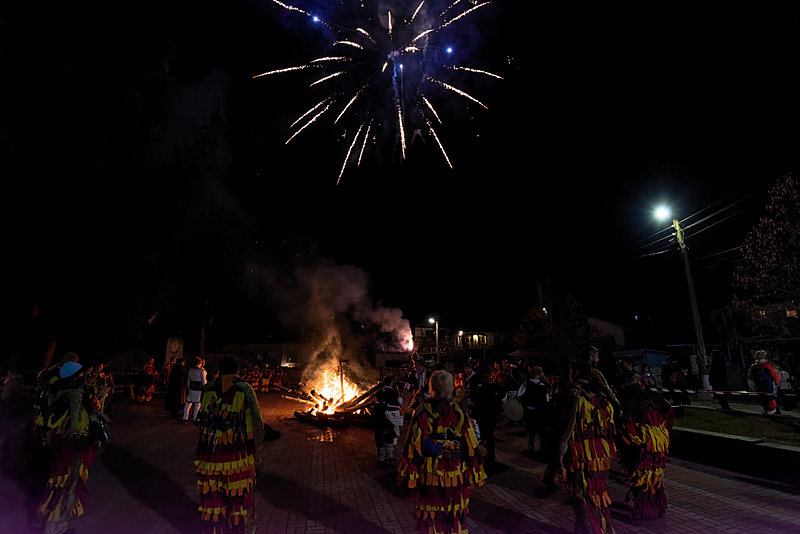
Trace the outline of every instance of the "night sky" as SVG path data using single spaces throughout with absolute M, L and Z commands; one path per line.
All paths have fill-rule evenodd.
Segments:
M 789 1 L 699 7 L 696 2 L 548 5 L 502 0 L 476 11 L 454 34 L 454 62 L 502 75 L 503 80 L 464 81 L 464 87 L 488 106 L 486 110 L 454 94 L 442 100 L 442 138 L 455 169 L 449 170 L 433 143 L 415 143 L 401 162 L 392 142 L 374 145 L 361 168 L 348 170 L 335 185 L 350 137 L 342 139 L 328 120 L 285 145 L 291 122 L 319 100 L 303 76 L 251 79 L 262 71 L 299 64 L 326 53 L 330 38 L 303 17 L 265 0 L 258 2 L 82 2 L 58 5 L 15 0 L 2 7 L 4 38 L 2 121 L 7 311 L 16 319 L 37 303 L 65 345 L 121 348 L 105 338 L 138 339 L 155 312 L 163 333 L 192 330 L 207 315 L 217 320 L 214 341 L 256 341 L 278 335 L 281 310 L 266 285 L 253 280 L 259 270 L 289 270 L 296 264 L 350 265 L 367 273 L 374 305 L 398 308 L 414 323 L 436 312 L 443 327 L 481 329 L 512 328 L 536 301 L 537 282 L 577 298 L 591 315 L 628 325 L 640 317 L 688 316 L 686 288 L 677 250 L 649 257 L 648 238 L 664 227 L 649 215 L 657 202 L 669 202 L 678 218 L 740 204 L 687 232 L 701 309 L 719 307 L 729 300 L 731 255 L 714 255 L 737 246 L 763 209 L 767 185 L 798 166 L 798 5 Z M 331 2 L 303 2 L 307 8 L 329 9 Z

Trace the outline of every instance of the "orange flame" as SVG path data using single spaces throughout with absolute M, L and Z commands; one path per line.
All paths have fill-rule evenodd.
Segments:
M 346 376 L 342 376 L 338 367 L 334 364 L 330 364 L 320 369 L 313 377 L 307 381 L 306 387 L 327 399 L 332 400 L 326 405 L 321 405 L 317 411 L 328 414 L 334 413 L 335 409 L 343 403 L 353 399 L 360 395 L 362 391 L 357 385 L 349 380 Z

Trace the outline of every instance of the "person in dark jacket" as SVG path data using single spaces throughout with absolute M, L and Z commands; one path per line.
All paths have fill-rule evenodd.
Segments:
M 730 410 L 729 401 L 729 397 L 727 381 L 726 357 L 717 349 L 713 349 L 710 354 L 711 360 L 709 379 L 716 397 L 717 397 L 723 410 Z
M 495 431 L 503 411 L 503 399 L 505 392 L 500 384 L 492 380 L 488 369 L 484 368 L 480 373 L 478 379 L 473 381 L 473 386 L 470 391 L 469 396 L 472 406 L 470 415 L 476 421 L 480 434 L 480 440 L 484 442 L 486 449 L 485 466 L 492 469 L 496 461 L 496 450 Z
M 541 367 L 530 364 L 526 368 L 524 386 L 524 393 L 519 397 L 523 406 L 525 426 L 529 437 L 528 452 L 538 452 L 542 450 L 542 438 L 548 422 L 548 413 L 550 397 L 549 385 Z
M 186 400 L 186 396 L 185 377 L 186 373 L 185 366 L 185 360 L 180 357 L 170 371 L 165 398 L 164 409 L 169 412 L 171 417 L 178 418 L 181 416 Z

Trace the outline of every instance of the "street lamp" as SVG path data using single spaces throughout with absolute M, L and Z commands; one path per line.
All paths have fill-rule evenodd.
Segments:
M 435 325 L 435 333 L 436 353 L 436 359 L 437 365 L 439 362 L 439 338 L 438 319 L 432 317 L 428 319 L 429 323 Z
M 705 391 L 711 389 L 708 379 L 708 365 L 702 328 L 695 293 L 694 285 L 688 258 L 688 249 L 685 243 L 684 232 L 677 219 L 672 218 L 672 225 L 675 230 L 675 234 L 681 255 L 688 287 L 690 303 L 698 349 L 700 353 L 699 363 L 702 380 L 702 386 Z M 658 207 L 655 211 L 656 218 L 660 220 L 668 220 L 671 216 L 670 210 L 665 207 Z

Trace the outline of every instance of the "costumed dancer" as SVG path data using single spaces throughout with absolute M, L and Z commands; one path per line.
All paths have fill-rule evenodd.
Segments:
M 50 472 L 43 497 L 37 509 L 37 514 L 44 519 L 44 534 L 61 534 L 67 531 L 70 519 L 84 514 L 82 497 L 86 490 L 86 482 L 88 478 L 88 469 L 94 457 L 94 449 L 88 437 L 90 425 L 90 405 L 86 398 L 83 388 L 85 377 L 80 371 L 82 367 L 77 361 L 66 361 L 59 369 L 58 378 L 50 381 L 48 394 L 52 396 L 52 403 L 37 414 L 42 418 L 36 421 L 34 428 L 49 453 Z
M 400 428 L 403 424 L 403 414 L 401 408 L 403 400 L 399 394 L 394 384 L 394 376 L 388 375 L 384 379 L 382 388 L 375 395 L 376 403 L 373 410 L 375 438 L 379 465 L 395 465 L 395 449 L 400 432 Z
M 481 486 L 486 478 L 477 439 L 470 419 L 454 399 L 454 383 L 452 374 L 439 369 L 431 375 L 429 387 L 431 397 L 423 400 L 413 415 L 403 453 L 398 463 L 398 482 L 413 491 L 416 499 L 417 528 L 432 534 L 448 533 L 467 534 L 466 522 L 471 488 Z
M 633 505 L 632 515 L 633 519 L 657 519 L 665 514 L 668 501 L 663 479 L 670 440 L 670 433 L 674 420 L 674 412 L 669 402 L 655 391 L 644 387 L 640 376 L 630 371 L 621 375 L 618 384 L 618 391 L 621 408 L 618 424 L 619 437 L 622 444 L 620 451 L 620 463 L 629 475 L 629 491 L 626 497 L 626 502 L 632 501 Z
M 612 459 L 616 457 L 615 441 L 614 407 L 604 394 L 602 386 L 592 379 L 591 365 L 585 360 L 575 360 L 569 365 L 570 385 L 567 424 L 560 440 L 559 457 L 565 470 L 565 478 L 575 516 L 575 534 L 598 534 L 615 532 L 610 521 L 609 507 L 611 500 L 608 491 L 608 476 Z
M 263 445 L 264 429 L 256 396 L 251 386 L 237 376 L 237 364 L 233 358 L 225 357 L 219 364 L 219 378 L 207 384 L 203 392 L 198 423 L 200 435 L 194 464 L 200 496 L 199 509 L 202 519 L 207 522 L 204 532 L 216 534 L 244 533 L 246 524 L 254 519 L 254 489 L 256 477 L 256 465 L 263 457 Z

